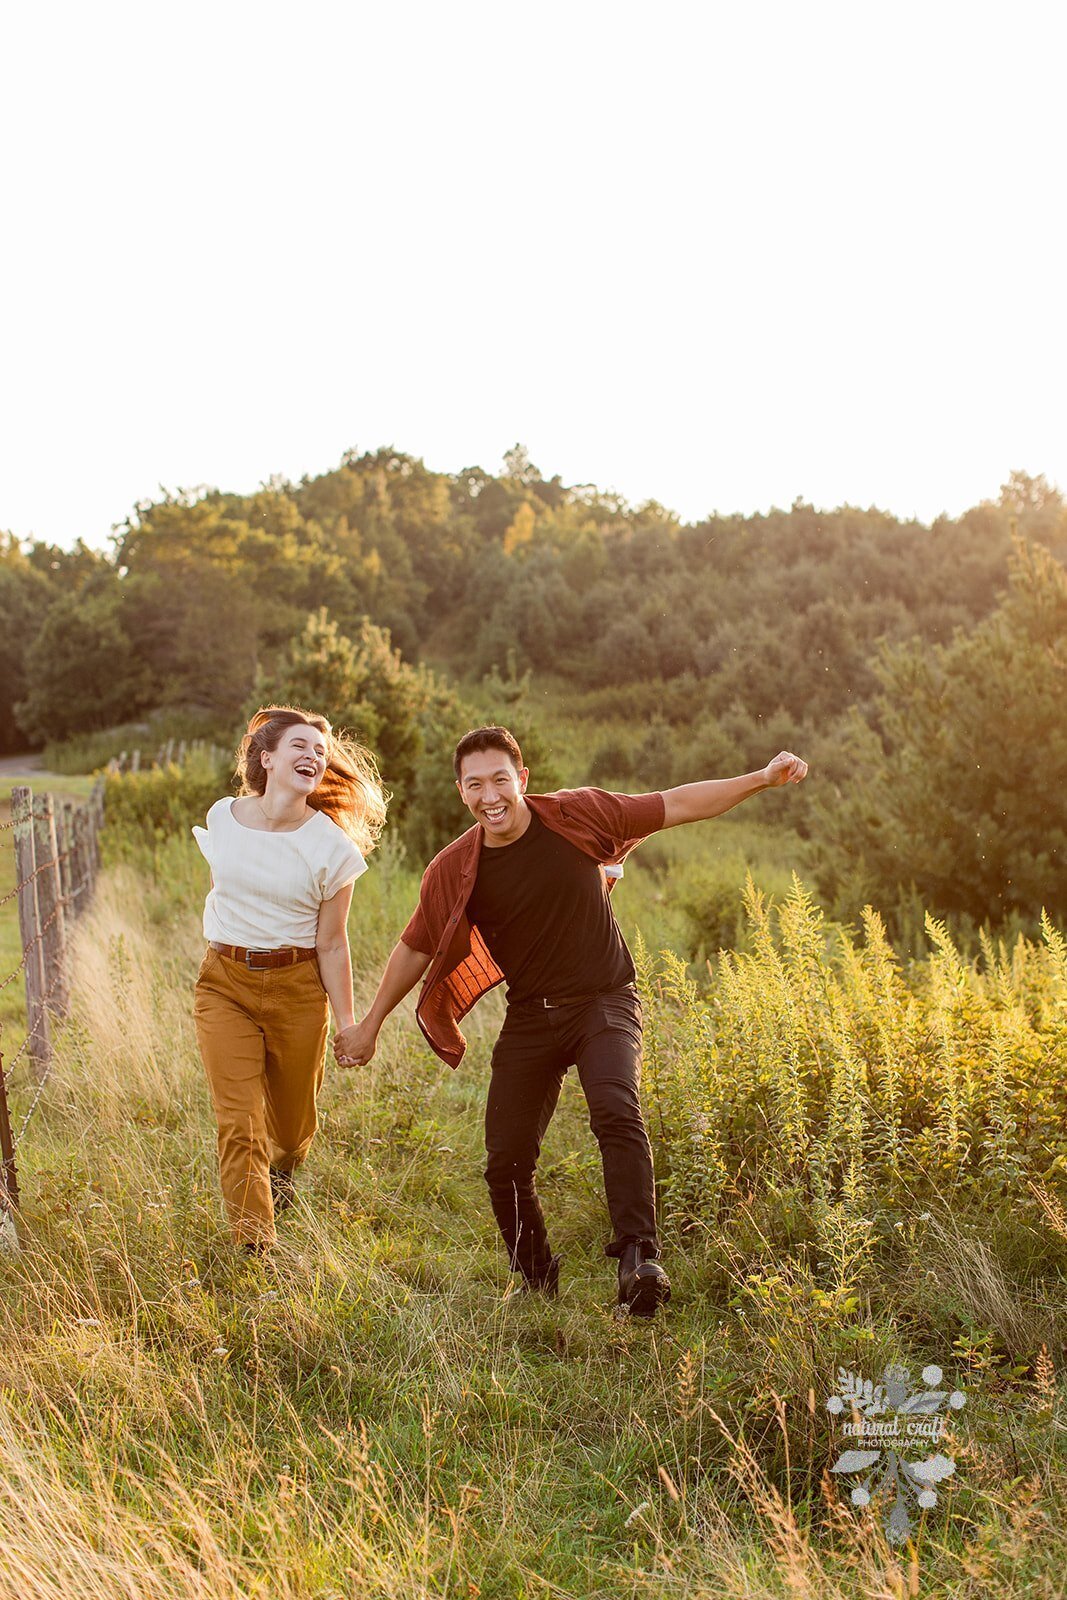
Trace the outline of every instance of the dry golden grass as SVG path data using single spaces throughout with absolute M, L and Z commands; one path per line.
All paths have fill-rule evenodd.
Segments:
M 898 1552 L 824 1480 L 833 1444 L 821 1397 L 837 1362 L 900 1349 L 893 1299 L 906 1268 L 878 1296 L 862 1269 L 878 1239 L 819 1224 L 830 1251 L 821 1277 L 782 1240 L 781 1197 L 749 1187 L 731 1213 L 668 1240 L 676 1296 L 668 1315 L 646 1328 L 610 1316 L 611 1268 L 598 1256 L 604 1228 L 580 1098 L 569 1087 L 545 1148 L 545 1195 L 568 1258 L 564 1296 L 556 1306 L 511 1293 L 482 1196 L 479 1116 L 491 1015 L 476 1028 L 470 1059 L 455 1076 L 429 1062 L 408 1021 L 389 1032 L 367 1073 L 330 1075 L 320 1138 L 273 1264 L 235 1258 L 223 1231 L 216 1188 L 211 1117 L 191 1032 L 190 989 L 200 942 L 187 902 L 127 867 L 106 873 L 94 907 L 77 927 L 74 1017 L 59 1038 L 55 1076 L 23 1151 L 23 1250 L 0 1265 L 0 1600 L 267 1600 L 442 1600 L 676 1600 L 937 1596 L 1049 1600 L 1062 1591 L 1064 1540 L 1052 1513 L 1067 1484 L 1062 1456 L 1061 1323 L 1020 1292 L 994 1242 L 949 1210 L 915 1229 L 914 1260 L 936 1260 L 937 1284 L 906 1302 L 912 1335 L 930 1337 L 933 1296 L 950 1300 L 1003 1342 L 1037 1340 L 1044 1353 L 1018 1382 L 998 1376 L 995 1349 L 975 1378 L 953 1514 L 924 1524 L 915 1547 Z M 360 933 L 365 983 L 395 926 L 395 883 L 365 895 Z

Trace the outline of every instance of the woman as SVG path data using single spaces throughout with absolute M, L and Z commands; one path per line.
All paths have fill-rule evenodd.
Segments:
M 299 708 L 271 706 L 256 712 L 236 756 L 241 795 L 219 799 L 193 833 L 212 870 L 203 924 L 208 946 L 196 980 L 195 1025 L 217 1117 L 221 1183 L 233 1237 L 249 1253 L 265 1253 L 275 1242 L 274 1214 L 292 1204 L 295 1168 L 304 1160 L 316 1129 L 316 1099 L 323 1073 L 330 1003 L 338 1030 L 353 1025 L 354 1013 L 347 917 L 354 885 L 384 825 L 387 798 L 369 751 L 333 733 L 327 719 Z

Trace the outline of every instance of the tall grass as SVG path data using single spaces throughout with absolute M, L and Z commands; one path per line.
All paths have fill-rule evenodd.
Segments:
M 791 892 L 773 913 L 750 879 L 745 892 L 749 948 L 719 954 L 708 1000 L 701 998 L 680 958 L 666 951 L 653 961 L 641 945 L 642 985 L 648 1012 L 653 1102 L 662 1125 L 689 1152 L 670 1166 L 704 1210 L 715 1206 L 729 1173 L 758 1170 L 764 1182 L 799 1185 L 818 1211 L 828 1199 L 854 1211 L 877 1204 L 970 1197 L 983 1204 L 1018 1187 L 1020 1176 L 1058 1178 L 1067 1163 L 1067 964 L 1062 937 L 1045 916 L 1043 945 L 1019 938 L 1010 951 L 987 942 L 982 962 L 965 961 L 942 923 L 927 918 L 931 955 L 904 973 L 876 912 L 866 908 L 861 937 L 831 925 L 796 877 Z M 703 1160 L 710 1177 L 694 1186 L 694 1160 Z
M 714 985 L 698 990 L 680 958 L 643 956 L 650 1121 L 664 1186 L 665 1244 L 676 1295 L 667 1314 L 646 1327 L 615 1319 L 597 1162 L 579 1093 L 568 1084 L 542 1156 L 543 1195 L 566 1271 L 558 1304 L 515 1294 L 496 1242 L 481 1182 L 480 1112 L 498 1002 L 469 1018 L 470 1055 L 455 1075 L 430 1057 L 405 1010 L 366 1072 L 329 1073 L 320 1132 L 273 1263 L 236 1258 L 224 1231 L 214 1166 L 212 1121 L 189 1022 L 204 871 L 191 840 L 171 839 L 115 859 L 75 937 L 75 1013 L 58 1038 L 57 1072 L 22 1150 L 23 1250 L 0 1261 L 0 1596 L 79 1600 L 263 1597 L 550 1597 L 1055 1595 L 1065 1548 L 1053 1511 L 1067 1488 L 1062 1452 L 1063 1268 L 1067 1266 L 1050 1065 L 1062 1024 L 1063 951 L 1052 928 L 1043 946 L 994 953 L 993 969 L 978 971 L 940 944 L 927 969 L 905 972 L 871 922 L 864 941 L 842 941 L 799 887 L 776 913 L 750 895 L 751 948 L 719 962 Z M 890 1551 L 874 1518 L 857 1518 L 824 1480 L 834 1443 L 821 1399 L 838 1364 L 869 1369 L 900 1354 L 953 1367 L 970 1392 L 950 1516 L 924 1526 L 913 1550 Z M 365 996 L 408 909 L 418 876 L 391 850 L 357 886 L 351 928 Z

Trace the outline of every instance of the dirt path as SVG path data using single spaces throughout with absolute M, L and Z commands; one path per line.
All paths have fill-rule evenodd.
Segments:
M 10 819 L 10 800 L 11 790 L 18 782 L 26 782 L 36 789 L 43 781 L 50 782 L 57 780 L 69 787 L 71 780 L 45 769 L 40 754 L 25 752 L 15 755 L 0 756 L 0 823 Z
M 20 775 L 24 773 L 35 773 L 41 770 L 41 756 L 30 752 L 13 755 L 0 756 L 0 778 Z
M 26 776 L 53 778 L 59 776 L 43 768 L 41 755 L 31 752 L 24 752 L 16 755 L 0 756 L 0 781 Z

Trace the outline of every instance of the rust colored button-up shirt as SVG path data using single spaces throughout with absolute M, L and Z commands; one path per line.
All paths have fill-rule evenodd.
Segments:
M 418 906 L 400 937 L 410 948 L 432 957 L 415 1011 L 422 1032 L 435 1052 L 452 1067 L 458 1066 L 467 1044 L 457 1025 L 482 996 L 504 979 L 476 926 L 469 923 L 465 910 L 475 883 L 484 831 L 477 823 L 433 858 L 423 875 Z M 644 838 L 663 827 L 665 808 L 661 792 L 630 796 L 585 787 L 542 795 L 526 795 L 526 802 L 543 824 L 604 865 L 618 864 Z

